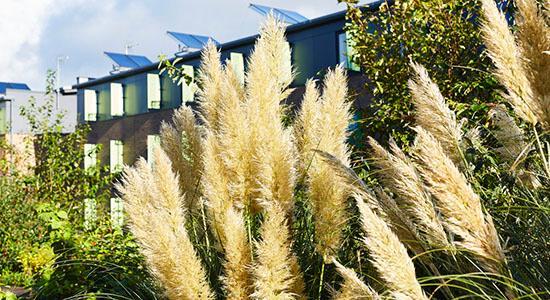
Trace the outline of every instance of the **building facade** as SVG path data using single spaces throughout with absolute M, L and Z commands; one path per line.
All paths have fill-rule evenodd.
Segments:
M 49 101 L 52 106 L 51 116 L 48 121 L 51 125 L 58 116 L 62 115 L 61 124 L 63 133 L 74 132 L 77 123 L 76 119 L 77 115 L 76 94 L 71 94 L 63 95 L 60 93 L 49 95 L 42 91 L 32 91 L 26 84 L 18 83 L 0 82 L 0 138 L 2 142 L 12 148 L 12 151 L 5 152 L 8 159 L 17 170 L 24 172 L 28 171 L 35 161 L 34 152 L 34 135 L 38 132 L 34 132 L 28 118 L 21 114 L 21 109 L 29 107 L 32 98 L 36 107 L 44 107 Z
M 157 146 L 159 142 L 158 136 L 161 122 L 170 120 L 174 110 L 182 105 L 195 106 L 193 86 L 184 84 L 178 85 L 166 74 L 159 75 L 158 63 L 87 81 L 73 86 L 77 91 L 77 119 L 79 123 L 88 123 L 91 127 L 85 151 L 90 154 L 84 166 L 95 164 L 98 157 L 102 164 L 110 165 L 112 171 L 119 171 L 123 164 L 131 165 L 140 157 L 147 158 L 152 148 Z M 370 97 L 365 88 L 366 79 L 350 61 L 349 56 L 350 49 L 344 29 L 345 21 L 345 11 L 287 26 L 286 35 L 292 51 L 292 64 L 297 74 L 291 86 L 296 89 L 286 102 L 295 107 L 299 106 L 306 80 L 310 78 L 322 78 L 327 69 L 341 64 L 348 69 L 350 91 L 352 95 L 361 95 L 354 98 L 356 108 L 367 107 Z M 244 74 L 247 58 L 253 49 L 257 36 L 252 36 L 219 45 L 222 62 L 229 60 L 235 69 Z M 200 65 L 200 50 L 182 55 L 178 64 L 185 69 L 187 74 L 192 76 Z M 93 153 L 101 143 L 103 149 L 97 158 Z M 377 5 L 371 5 L 371 9 L 377 9 Z

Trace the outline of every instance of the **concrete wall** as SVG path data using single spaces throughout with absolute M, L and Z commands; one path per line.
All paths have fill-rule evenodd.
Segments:
M 22 116 L 20 113 L 21 108 L 29 106 L 29 100 L 32 96 L 34 98 L 37 106 L 42 106 L 47 102 L 48 98 L 44 92 L 11 89 L 7 89 L 4 97 L 11 100 L 0 104 L 5 115 L 6 134 L 30 134 L 31 130 L 30 125 L 26 117 Z M 76 95 L 70 95 L 66 96 L 60 95 L 57 102 L 54 93 L 54 109 L 50 122 L 54 121 L 56 115 L 60 113 L 64 113 L 64 116 L 62 124 L 64 133 L 73 132 L 77 123 L 76 117 L 77 105 Z

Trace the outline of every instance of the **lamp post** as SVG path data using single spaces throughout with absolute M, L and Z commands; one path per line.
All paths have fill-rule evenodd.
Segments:
M 59 94 L 61 86 L 61 74 L 62 64 L 69 59 L 69 56 L 59 56 L 57 57 L 56 68 L 56 90 L 55 88 L 56 94 L 56 109 L 60 108 L 59 107 Z

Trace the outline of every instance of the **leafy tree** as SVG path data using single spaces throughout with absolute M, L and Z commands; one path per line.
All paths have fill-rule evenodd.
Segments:
M 364 115 L 363 126 L 369 135 L 386 138 L 390 135 L 404 143 L 410 142 L 410 126 L 414 120 L 407 83 L 411 74 L 409 63 L 414 61 L 428 67 L 428 71 L 460 118 L 464 117 L 477 121 L 485 118 L 491 102 L 500 102 L 499 84 L 490 72 L 492 65 L 490 59 L 484 54 L 479 22 L 480 8 L 478 1 L 472 0 L 454 0 L 450 1 L 432 0 L 427 1 L 409 0 L 385 1 L 375 13 L 365 14 L 356 6 L 357 0 L 343 0 L 348 6 L 346 30 L 355 49 L 353 59 L 369 79 L 369 88 L 374 94 L 372 105 Z

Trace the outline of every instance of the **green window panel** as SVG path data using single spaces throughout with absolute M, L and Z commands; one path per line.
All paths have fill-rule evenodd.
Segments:
M 110 201 L 110 207 L 111 223 L 114 228 L 120 228 L 123 226 L 124 220 L 124 216 L 123 203 L 121 198 L 111 198 Z
M 98 148 L 96 144 L 84 144 L 84 169 L 87 170 L 96 167 L 97 163 L 97 156 Z
M 147 74 L 147 103 L 148 109 L 160 109 L 161 107 L 161 95 L 160 80 L 160 76 L 157 74 Z
M 84 200 L 84 228 L 88 230 L 93 228 L 96 223 L 97 219 L 97 204 L 96 199 L 92 199 L 88 198 Z
M 97 109 L 98 111 L 97 120 L 108 120 L 112 118 L 111 115 L 110 108 L 111 110 L 110 84 L 105 84 L 98 86 L 97 93 Z
M 111 116 L 123 116 L 124 114 L 124 101 L 123 88 L 122 84 L 118 83 L 111 83 L 110 86 L 110 94 Z
M 123 142 L 119 140 L 110 140 L 110 172 L 113 173 L 121 172 L 123 169 Z
M 98 111 L 97 106 L 97 94 L 95 90 L 84 90 L 84 120 L 87 121 L 97 121 L 97 115 Z
M 150 166 L 154 166 L 154 153 L 156 149 L 160 148 L 161 143 L 159 135 L 148 135 L 147 138 L 147 160 Z
M 234 52 L 230 53 L 230 63 L 232 68 L 240 82 L 244 85 L 245 77 L 244 57 L 242 53 L 237 53 Z
M 348 38 L 346 33 L 340 33 L 338 36 L 338 45 L 339 63 L 347 69 L 354 71 L 360 71 L 360 67 L 351 61 L 354 54 L 354 50 L 352 41 Z
M 196 84 L 194 82 L 194 70 L 193 66 L 187 65 L 182 65 L 183 73 L 191 77 L 192 81 L 188 84 L 185 80 L 181 82 L 182 94 L 182 103 L 189 102 L 193 102 L 194 100 L 194 96 L 196 88 Z
M 161 106 L 163 109 L 172 108 L 177 108 L 182 104 L 180 94 L 182 89 L 181 86 L 173 82 L 170 76 L 164 75 L 160 76 L 161 84 Z

